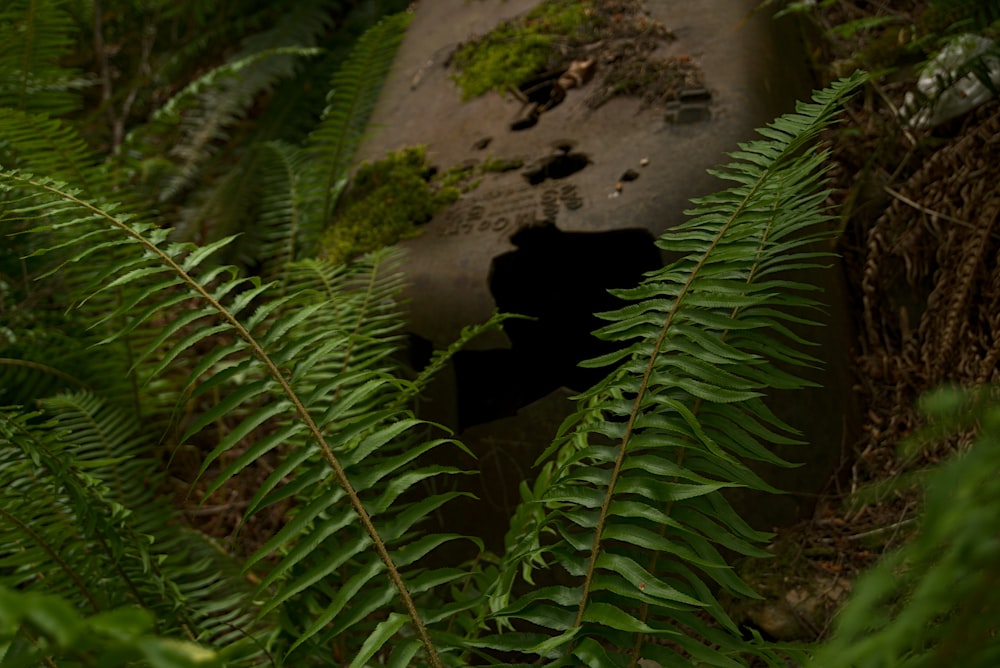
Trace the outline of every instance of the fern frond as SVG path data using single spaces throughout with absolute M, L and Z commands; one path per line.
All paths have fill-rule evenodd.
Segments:
M 397 364 L 390 358 L 400 341 L 398 253 L 379 253 L 346 267 L 312 260 L 293 264 L 289 271 L 289 297 L 275 313 L 282 340 L 296 341 L 292 376 L 303 396 L 324 398 L 318 423 L 365 503 L 374 524 L 404 575 L 414 574 L 408 581 L 411 594 L 419 597 L 462 576 L 457 569 L 412 570 L 427 553 L 462 536 L 422 535 L 416 525 L 458 493 L 422 497 L 421 486 L 430 479 L 462 472 L 453 466 L 416 466 L 420 456 L 450 443 L 444 440 L 423 440 L 427 425 L 408 416 L 398 395 L 407 385 L 385 372 Z M 384 633 L 387 627 L 374 624 L 368 617 L 394 600 L 392 582 L 384 577 L 384 565 L 369 552 L 370 540 L 354 520 L 356 510 L 344 504 L 345 492 L 336 487 L 330 469 L 301 426 L 278 427 L 251 446 L 216 476 L 208 490 L 214 489 L 277 446 L 290 451 L 249 502 L 248 514 L 288 499 L 296 501 L 295 517 L 248 559 L 248 567 L 277 558 L 260 587 L 268 593 L 265 611 L 282 606 L 298 634 L 286 651 L 315 653 L 339 638 Z M 244 432 L 240 426 L 207 456 L 206 467 L 239 441 Z M 273 418 L 278 407 L 271 403 L 247 415 L 244 424 L 261 424 Z M 263 389 L 247 384 L 248 394 Z M 191 429 L 202 427 L 207 416 Z
M 57 119 L 51 119 L 39 114 L 0 107 L 0 134 L 4 139 L 6 152 L 10 152 L 10 157 L 4 156 L 4 166 L 8 168 L 17 167 L 72 182 L 91 192 L 95 192 L 93 178 L 97 171 L 93 169 L 99 161 L 76 131 Z
M 306 144 L 309 160 L 302 174 L 304 202 L 303 210 L 309 212 L 305 233 L 305 250 L 312 249 L 324 225 L 328 224 L 338 197 L 344 186 L 356 150 L 366 132 L 367 124 L 411 17 L 408 13 L 401 13 L 383 20 L 359 38 L 351 54 L 331 79 L 326 108 L 319 125 L 310 135 Z
M 139 661 L 153 668 L 206 668 L 220 665 L 227 656 L 191 642 L 164 637 L 154 632 L 154 617 L 144 609 L 128 606 L 88 616 L 81 615 L 68 600 L 56 595 L 16 591 L 0 585 L 0 645 L 4 646 L 5 664 L 16 665 L 55 665 L 54 659 L 69 659 L 85 665 L 95 656 L 101 657 L 101 665 L 109 668 L 133 666 Z
M 150 448 L 147 437 L 140 435 L 135 417 L 86 393 L 57 396 L 42 403 L 50 420 L 43 424 L 29 416 L 6 413 L 0 418 L 3 487 L 4 581 L 5 585 L 44 590 L 84 604 L 96 613 L 127 604 L 139 605 L 154 614 L 159 629 L 175 633 L 185 633 L 216 646 L 239 642 L 260 626 L 249 606 L 251 590 L 234 563 L 195 532 L 182 529 L 167 506 L 154 497 L 158 481 L 154 461 L 142 455 Z
M 294 73 L 296 57 L 309 57 L 320 53 L 318 49 L 295 46 L 274 48 L 250 54 L 219 67 L 188 86 L 179 96 L 162 108 L 153 121 L 178 120 L 182 131 L 182 137 L 169 154 L 180 164 L 177 173 L 160 195 L 162 200 L 168 200 L 189 186 L 206 160 L 213 155 L 215 145 L 228 139 L 228 132 L 232 125 L 246 114 L 257 96 L 268 91 L 280 80 Z
M 6 0 L 0 12 L 0 107 L 4 107 L 54 116 L 74 110 L 79 104 L 77 92 L 91 83 L 75 72 L 60 65 L 60 60 L 68 55 L 73 44 L 74 24 L 66 11 L 57 0 Z
M 44 363 L 14 358 L 0 358 L 0 401 L 5 405 L 13 405 L 25 403 L 32 398 L 54 394 L 50 387 L 59 387 L 63 383 L 80 388 L 86 388 L 85 383 L 64 371 L 59 367 Z M 12 392 L 13 388 L 21 388 L 17 393 Z
M 258 184 L 259 199 L 255 225 L 246 234 L 251 237 L 245 244 L 253 250 L 248 253 L 260 263 L 260 275 L 269 279 L 281 276 L 281 285 L 287 285 L 287 268 L 298 256 L 302 241 L 304 213 L 301 208 L 300 176 L 305 158 L 303 150 L 280 141 L 273 141 L 262 145 L 260 159 L 262 163 Z
M 157 410 L 172 399 L 169 393 L 152 392 L 142 397 L 142 388 L 148 378 L 129 374 L 135 367 L 135 353 L 158 334 L 158 325 L 150 323 L 144 328 L 120 319 L 124 305 L 133 305 L 142 299 L 142 291 L 133 290 L 128 281 L 114 281 L 111 273 L 132 261 L 121 244 L 102 244 L 94 230 L 86 239 L 94 243 L 87 252 L 69 261 L 61 251 L 83 240 L 72 226 L 81 219 L 72 207 L 49 206 L 43 211 L 26 211 L 19 206 L 37 196 L 15 188 L 4 188 L 6 198 L 3 217 L 11 245 L 17 247 L 34 279 L 29 293 L 22 296 L 21 301 L 32 306 L 18 311 L 19 318 L 25 318 L 27 334 L 4 350 L 4 357 L 18 358 L 27 363 L 54 363 L 89 387 L 101 387 L 103 395 L 121 405 L 134 405 L 140 413 L 150 409 Z M 41 397 L 18 392 L 17 403 L 28 402 Z M 144 409 L 138 408 L 143 399 L 152 400 Z M 76 307 L 74 312 L 60 313 L 68 306 Z M 128 336 L 112 336 L 112 332 L 126 332 Z M 83 191 L 75 190 L 76 195 L 83 196 Z M 136 222 L 140 216 L 129 215 Z
M 640 287 L 616 293 L 633 304 L 601 316 L 612 322 L 596 334 L 628 347 L 589 363 L 593 366 L 619 365 L 605 380 L 583 395 L 579 411 L 568 419 L 545 457 L 556 456 L 545 471 L 547 485 L 537 486 L 523 523 L 509 535 L 512 563 L 529 573 L 541 558 L 569 573 L 573 584 L 544 587 L 512 601 L 502 588 L 493 593 L 499 619 L 543 626 L 548 634 L 518 635 L 508 648 L 577 665 L 635 665 L 643 658 L 668 666 L 742 666 L 747 645 L 712 593 L 714 587 L 738 596 L 756 596 L 728 567 L 720 549 L 759 557 L 767 554 L 754 544 L 767 538 L 740 519 L 720 492 L 728 486 L 774 491 L 744 464 L 743 459 L 777 460 L 765 447 L 768 440 L 791 441 L 793 432 L 768 409 L 762 398 L 769 388 L 794 389 L 808 384 L 774 365 L 769 352 L 798 365 L 815 363 L 795 348 L 802 343 L 792 328 L 815 303 L 809 296 L 812 288 L 781 275 L 786 266 L 820 266 L 814 244 L 826 237 L 821 180 L 825 155 L 808 149 L 820 130 L 832 121 L 841 100 L 864 81 L 859 74 L 816 93 L 813 102 L 759 130 L 765 139 L 741 145 L 734 161 L 713 173 L 738 185 L 696 201 L 692 220 L 663 234 L 658 245 L 682 258 L 644 280 Z
M 361 327 L 331 338 L 306 321 L 326 304 L 318 302 L 293 311 L 289 319 L 279 315 L 298 295 L 268 301 L 268 287 L 255 279 L 238 279 L 225 267 L 209 267 L 207 261 L 230 241 L 225 239 L 203 247 L 171 243 L 166 231 L 119 214 L 115 206 L 88 201 L 64 185 L 16 172 L 0 172 L 0 189 L 20 194 L 10 211 L 17 217 L 54 215 L 59 226 L 77 229 L 79 244 L 68 261 L 81 263 L 97 253 L 123 247 L 131 248 L 128 258 L 106 269 L 92 289 L 97 295 L 129 283 L 141 297 L 121 305 L 108 318 L 128 318 L 126 332 L 152 322 L 160 324 L 160 336 L 136 356 L 137 363 L 153 367 L 149 375 L 155 378 L 197 347 L 209 350 L 193 370 L 190 383 L 200 394 L 219 387 L 224 397 L 196 418 L 187 433 L 190 438 L 236 409 L 244 419 L 215 448 L 219 454 L 250 434 L 258 434 L 249 460 L 287 440 L 305 444 L 287 453 L 281 475 L 296 473 L 295 480 L 260 502 L 303 494 L 304 508 L 251 561 L 255 563 L 281 546 L 303 560 L 319 547 L 338 557 L 311 562 L 293 588 L 343 565 L 351 574 L 344 583 L 344 595 L 332 595 L 321 617 L 326 621 L 303 631 L 303 636 L 320 632 L 328 622 L 342 632 L 394 600 L 400 601 L 433 666 L 442 664 L 400 569 L 421 560 L 425 553 L 455 536 L 417 537 L 415 524 L 456 494 L 431 496 L 411 503 L 397 503 L 398 496 L 427 478 L 459 472 L 453 467 L 429 466 L 403 474 L 403 467 L 416 456 L 445 443 L 436 439 L 412 448 L 409 438 L 421 424 L 396 410 L 378 408 L 398 391 L 400 382 L 378 369 L 349 370 L 341 376 L 327 377 L 322 361 L 335 356 L 343 344 L 369 335 L 364 327 L 384 328 L 378 317 L 356 318 Z M 369 312 L 393 306 L 380 297 L 377 281 L 368 281 L 361 290 Z M 350 590 L 363 591 L 374 587 L 371 607 L 344 608 Z M 422 574 L 413 590 L 419 593 L 442 580 Z
M 964 666 L 986 668 L 1000 662 L 1000 640 L 997 635 L 1000 611 L 994 592 L 1000 575 L 1000 453 L 996 388 L 961 389 L 944 386 L 921 398 L 922 410 L 930 424 L 902 443 L 901 451 L 940 446 L 942 439 L 976 430 L 975 441 L 967 451 L 956 452 L 948 462 L 923 473 L 926 493 L 918 527 L 911 541 L 885 558 L 857 581 L 847 605 L 837 615 L 834 634 L 807 665 L 817 667 L 880 666 Z
M 170 158 L 177 162 L 177 168 L 160 193 L 160 200 L 167 200 L 190 187 L 206 162 L 214 153 L 219 142 L 227 139 L 234 124 L 245 116 L 260 96 L 269 93 L 279 83 L 295 74 L 302 59 L 318 55 L 322 50 L 315 48 L 320 36 L 329 28 L 332 16 L 329 0 L 308 0 L 294 3 L 272 26 L 243 40 L 242 48 L 224 64 L 203 75 L 188 85 L 156 112 L 150 122 L 127 137 L 125 150 L 134 150 L 141 147 L 152 133 L 171 134 L 175 128 L 180 135 L 170 150 Z

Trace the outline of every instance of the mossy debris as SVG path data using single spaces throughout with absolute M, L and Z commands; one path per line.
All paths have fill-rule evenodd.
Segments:
M 596 40 L 599 17 L 591 0 L 546 0 L 525 14 L 501 24 L 484 36 L 461 45 L 452 55 L 451 62 L 459 71 L 453 77 L 462 92 L 463 100 L 469 100 L 493 90 L 504 92 L 539 74 L 557 67 L 564 60 L 563 53 L 566 49 Z
M 689 55 L 663 56 L 657 53 L 664 43 L 674 38 L 673 34 L 650 14 L 642 0 L 545 0 L 524 15 L 502 23 L 487 34 L 459 45 L 449 62 L 456 71 L 453 78 L 466 101 L 493 90 L 503 93 L 514 90 L 523 98 L 540 86 L 539 82 L 565 72 L 576 62 L 593 62 L 599 73 L 586 98 L 586 105 L 594 110 L 616 96 L 640 98 L 644 106 L 665 104 L 676 99 L 684 90 L 705 88 L 700 68 Z

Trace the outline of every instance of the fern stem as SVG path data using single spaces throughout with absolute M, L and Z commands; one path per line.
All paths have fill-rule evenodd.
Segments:
M 642 403 L 659 354 L 665 342 L 669 331 L 695 279 L 707 261 L 740 214 L 760 188 L 766 175 L 761 175 L 744 197 L 741 203 L 729 216 L 695 266 L 688 275 L 671 308 L 657 338 L 642 377 L 629 417 L 601 507 L 600 515 L 595 527 L 594 541 L 584 579 L 583 588 L 574 626 L 579 627 L 582 623 L 586 609 L 599 555 L 603 530 L 607 522 L 610 506 L 626 455 L 629 442 L 634 431 L 636 421 L 641 412 Z
M 42 363 L 12 358 L 0 358 L 0 366 L 19 366 L 39 371 L 56 376 L 68 381 L 81 388 L 86 389 L 90 389 L 86 383 L 69 374 L 58 369 Z
M 24 634 L 33 645 L 42 653 L 43 648 L 37 637 L 28 629 L 23 625 L 19 631 Z M 58 664 L 56 664 L 52 657 L 44 654 L 42 654 L 40 660 L 47 666 L 51 668 L 58 668 Z
M 772 217 L 762 236 L 755 255 L 755 259 L 748 272 L 746 282 L 748 286 L 752 284 L 760 264 L 764 248 L 769 238 L 774 218 Z M 644 634 L 637 634 L 630 655 L 629 668 L 636 668 L 641 658 L 641 650 Z M 661 552 L 656 550 L 651 555 L 647 569 L 650 573 L 655 573 L 658 560 Z M 648 619 L 650 605 L 643 601 L 637 618 L 643 623 Z M 676 460 L 678 468 L 682 468 L 687 449 L 681 446 L 678 452 Z M 703 403 L 702 398 L 697 398 L 691 410 L 692 415 L 697 416 Z M 663 510 L 664 516 L 669 516 L 675 502 L 669 501 Z M 730 319 L 735 320 L 740 311 L 740 307 L 734 307 L 730 312 Z M 662 524 L 658 532 L 660 536 L 666 536 L 667 524 Z M 720 333 L 720 340 L 725 341 L 731 330 L 726 330 Z M 674 476 L 674 481 L 680 480 L 678 476 Z M 777 202 L 779 198 L 775 197 L 773 201 Z M 686 437 L 685 441 L 691 440 Z
M 27 182 L 58 197 L 66 199 L 100 217 L 143 246 L 163 262 L 226 321 L 247 344 L 256 358 L 261 362 L 278 385 L 319 446 L 325 459 L 335 474 L 339 483 L 344 490 L 365 531 L 370 538 L 393 583 L 396 587 L 420 640 L 424 646 L 432 666 L 436 668 L 444 668 L 443 664 L 398 569 L 361 500 L 315 421 L 285 376 L 256 339 L 235 316 L 210 294 L 208 290 L 183 269 L 175 260 L 156 245 L 106 211 L 49 184 L 26 177 Z

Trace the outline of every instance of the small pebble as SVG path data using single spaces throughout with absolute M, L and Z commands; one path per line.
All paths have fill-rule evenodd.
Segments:
M 642 167 L 647 167 L 650 161 L 649 158 L 645 157 L 644 157 L 640 159 L 639 164 Z
M 633 181 L 639 178 L 639 173 L 632 169 L 628 169 L 620 176 L 620 182 L 628 182 Z

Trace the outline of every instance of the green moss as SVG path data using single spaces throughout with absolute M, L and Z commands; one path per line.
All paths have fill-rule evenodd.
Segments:
M 422 146 L 403 149 L 373 163 L 364 163 L 355 175 L 351 189 L 333 222 L 322 235 L 320 245 L 322 254 L 334 261 L 341 262 L 416 235 L 419 224 L 427 221 L 437 212 L 458 199 L 461 193 L 459 187 L 443 186 L 430 179 L 432 175 L 426 160 L 426 148 Z
M 433 179 L 436 185 L 443 191 L 452 190 L 460 194 L 474 190 L 478 185 L 480 180 L 477 167 L 474 165 L 459 165 L 451 168 Z
M 523 159 L 488 158 L 483 162 L 458 165 L 438 174 L 427 163 L 425 146 L 416 146 L 397 151 L 376 162 L 363 164 L 358 170 L 331 224 L 321 236 L 319 254 L 338 263 L 419 234 L 420 225 L 479 185 L 484 174 L 507 171 L 522 167 Z
M 453 55 L 452 62 L 460 72 L 453 77 L 461 90 L 464 101 L 472 99 L 491 90 L 506 91 L 558 64 L 559 46 L 567 42 L 586 42 L 592 35 L 598 21 L 591 2 L 576 0 L 547 0 L 522 16 L 501 24 L 482 38 L 462 45 Z
M 520 158 L 505 159 L 503 158 L 490 157 L 484 161 L 480 168 L 482 173 L 501 173 L 519 169 L 524 166 L 524 160 Z

